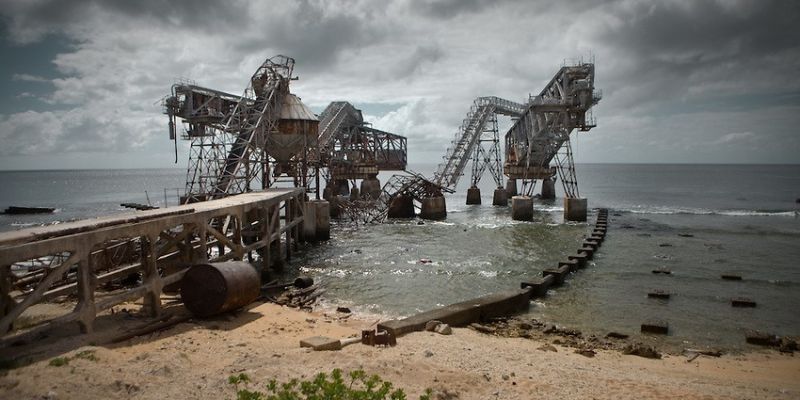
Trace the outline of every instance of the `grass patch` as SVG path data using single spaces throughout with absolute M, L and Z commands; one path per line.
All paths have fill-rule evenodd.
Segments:
M 52 359 L 51 359 L 49 363 L 49 366 L 58 367 L 65 366 L 69 364 L 70 359 L 67 357 L 57 357 Z
M 330 375 L 323 373 L 318 374 L 314 379 L 301 381 L 293 379 L 285 383 L 279 383 L 275 380 L 270 380 L 266 386 L 266 391 L 263 392 L 249 389 L 252 382 L 248 374 L 231 375 L 228 380 L 229 384 L 235 387 L 237 400 L 316 400 L 320 399 L 333 400 L 403 400 L 408 399 L 402 389 L 393 389 L 393 383 L 382 380 L 378 375 L 368 376 L 362 369 L 350 372 L 346 381 L 340 369 L 334 369 Z M 420 398 L 420 400 L 430 400 L 431 390 L 429 389 Z

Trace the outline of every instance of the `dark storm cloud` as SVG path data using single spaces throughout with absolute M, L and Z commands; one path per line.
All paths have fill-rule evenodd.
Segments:
M 246 4 L 239 1 L 189 0 L 173 0 L 169 1 L 153 0 L 130 1 L 126 0 L 65 0 L 13 1 L 6 3 L 0 12 L 10 20 L 9 29 L 12 38 L 21 42 L 37 41 L 44 34 L 61 32 L 68 29 L 78 21 L 84 20 L 93 13 L 100 11 L 127 16 L 132 19 L 141 19 L 146 18 L 179 27 L 194 29 L 228 29 L 237 27 L 236 23 L 246 11 Z
M 628 96 L 627 102 L 619 104 L 643 106 L 650 104 L 664 103 L 664 97 L 675 99 L 685 95 L 692 90 L 700 97 L 736 95 L 746 92 L 752 95 L 762 92 L 783 92 L 800 90 L 797 80 L 790 78 L 800 63 L 800 45 L 796 23 L 800 18 L 800 3 L 763 1 L 735 3 L 731 2 L 693 1 L 681 2 L 634 3 L 629 9 L 617 3 L 615 15 L 619 20 L 619 24 L 610 24 L 598 33 L 600 45 L 609 47 L 615 56 L 625 61 L 619 62 L 621 68 L 610 72 L 611 86 L 623 90 L 636 86 L 641 90 Z
M 380 15 L 365 15 L 354 2 L 325 3 L 321 2 L 299 1 L 296 7 L 289 8 L 286 12 L 278 16 L 271 16 L 267 11 L 263 17 L 256 17 L 252 23 L 252 30 L 242 35 L 244 40 L 238 39 L 232 41 L 237 50 L 243 53 L 256 53 L 271 50 L 286 54 L 290 54 L 301 64 L 304 71 L 313 72 L 332 67 L 345 51 L 374 45 L 384 40 L 392 28 L 394 23 L 385 19 Z M 330 4 L 338 4 L 332 8 Z M 395 27 L 395 35 L 399 28 Z

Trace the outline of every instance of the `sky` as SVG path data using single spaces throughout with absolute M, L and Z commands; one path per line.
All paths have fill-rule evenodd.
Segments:
M 594 109 L 597 128 L 573 136 L 573 149 L 578 163 L 800 163 L 800 28 L 800 2 L 757 0 L 616 1 L 410 0 L 386 1 L 346 0 L 339 1 L 89 0 L 4 0 L 0 12 L 0 170 L 39 169 L 186 167 L 189 142 L 179 142 L 177 166 L 160 103 L 178 78 L 239 95 L 262 61 L 280 53 L 295 58 L 297 79 L 289 88 L 317 113 L 333 100 L 351 101 L 376 128 L 407 136 L 410 163 L 438 163 L 476 97 L 493 95 L 523 103 L 530 94 L 537 94 L 565 61 L 595 60 L 597 85 L 604 97 Z

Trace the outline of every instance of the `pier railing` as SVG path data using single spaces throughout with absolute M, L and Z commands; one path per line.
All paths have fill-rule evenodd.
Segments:
M 152 317 L 161 313 L 161 294 L 166 286 L 177 283 L 191 264 L 209 262 L 260 258 L 264 268 L 291 256 L 300 239 L 304 214 L 304 194 L 302 189 L 290 188 L 243 194 L 222 199 L 157 210 L 87 220 L 53 226 L 41 227 L 0 234 L 0 325 L 1 347 L 23 335 L 32 336 L 57 324 L 77 322 L 83 332 L 91 332 L 97 314 L 119 304 L 144 298 L 144 311 Z M 50 320 L 12 332 L 25 311 L 38 304 L 66 295 L 78 297 L 73 310 Z M 132 277 L 133 283 L 114 290 L 108 284 Z M 121 242 L 127 250 L 125 256 L 117 256 Z M 38 265 L 35 271 L 26 270 L 28 265 Z

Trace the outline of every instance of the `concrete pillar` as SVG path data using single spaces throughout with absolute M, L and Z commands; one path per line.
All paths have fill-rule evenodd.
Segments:
M 512 219 L 522 221 L 532 221 L 533 217 L 533 199 L 528 196 L 512 196 Z
M 437 196 L 439 197 L 434 197 L 422 199 L 421 204 L 421 211 L 420 216 L 425 219 L 438 220 L 446 218 L 446 204 L 444 196 Z
M 373 199 L 377 199 L 380 195 L 382 190 L 380 182 L 376 177 L 372 177 L 361 181 L 361 189 L 360 191 L 364 198 L 368 197 Z
M 334 191 L 334 195 L 340 195 L 345 196 L 349 195 L 350 191 L 349 190 L 349 182 L 346 180 L 336 180 L 334 183 L 335 188 Z
M 350 191 L 350 194 L 349 199 L 352 200 L 356 200 L 360 199 L 360 192 L 358 188 L 357 187 L 353 187 Z
M 326 200 L 330 201 L 335 195 L 334 191 L 334 187 L 332 185 L 330 186 L 326 186 L 324 190 L 323 191 L 323 198 Z
M 316 216 L 317 208 L 315 204 L 310 201 L 305 203 L 304 212 L 304 217 L 302 229 L 303 239 L 308 242 L 312 242 L 316 241 L 316 234 L 317 228 L 316 223 L 317 219 Z
M 501 187 L 499 187 L 494 190 L 493 199 L 493 205 L 498 206 L 508 206 L 508 194 L 507 190 Z
M 511 197 L 518 195 L 517 183 L 516 179 L 508 179 L 506 186 L 507 197 L 508 196 L 513 196 Z
M 333 197 L 330 201 L 329 209 L 330 209 L 329 213 L 330 217 L 335 218 L 339 218 L 340 214 L 340 209 L 339 204 L 341 200 L 341 196 L 335 195 L 337 196 L 333 196 Z
M 394 197 L 391 202 L 389 206 L 387 214 L 388 218 L 414 218 L 416 215 L 414 206 L 413 201 L 413 197 L 406 195 L 401 194 Z
M 480 189 L 477 187 L 473 186 L 473 187 L 468 188 L 467 193 L 466 204 L 469 205 L 480 205 L 481 203 L 481 198 Z
M 330 202 L 323 200 L 312 200 L 308 202 L 313 204 L 315 209 L 315 229 L 316 227 L 315 236 L 315 240 L 320 241 L 324 241 L 330 239 Z
M 587 218 L 588 199 L 584 198 L 564 198 L 564 219 L 567 221 L 586 222 Z
M 545 179 L 542 181 L 541 198 L 544 199 L 555 199 L 555 181 L 551 179 Z

